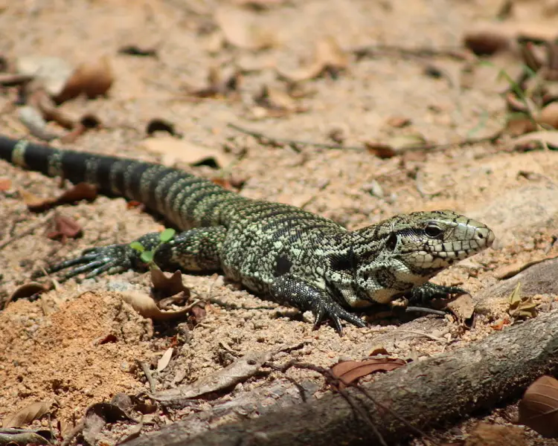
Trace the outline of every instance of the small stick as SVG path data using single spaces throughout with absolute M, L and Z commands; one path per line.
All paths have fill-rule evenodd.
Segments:
M 32 233 L 37 229 L 44 225 L 51 219 L 55 212 L 51 212 L 45 216 L 42 220 L 37 223 L 21 233 L 11 237 L 6 240 L 0 244 L 0 250 L 1 250 L 13 242 L 26 236 Z
M 408 306 L 407 308 L 406 306 L 406 312 L 416 312 L 421 313 L 432 314 L 441 316 L 445 316 L 447 313 L 443 311 L 425 307 L 412 306 Z
M 138 365 L 140 366 L 148 381 L 151 393 L 155 393 L 156 391 L 156 384 L 149 369 L 149 368 L 145 362 L 137 360 Z
M 285 144 L 292 146 L 297 152 L 301 151 L 295 146 L 311 146 L 321 148 L 332 149 L 365 151 L 369 150 L 364 146 L 346 146 L 338 144 L 322 143 L 313 141 L 301 140 L 296 140 L 285 138 L 277 138 L 269 136 L 263 133 L 245 128 L 229 122 L 228 127 L 240 132 L 255 137 L 261 144 L 272 144 L 276 145 Z M 462 147 L 479 143 L 487 142 L 494 143 L 502 134 L 501 130 L 495 134 L 487 137 L 465 139 L 461 141 L 451 143 L 433 144 L 427 144 L 406 148 L 403 152 L 416 152 L 425 151 L 432 152 L 442 150 L 453 147 Z

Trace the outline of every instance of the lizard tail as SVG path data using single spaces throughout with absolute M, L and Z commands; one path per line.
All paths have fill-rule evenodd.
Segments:
M 40 172 L 47 176 L 64 178 L 75 184 L 85 182 L 96 186 L 101 194 L 112 196 L 119 196 L 142 202 L 150 208 L 168 217 L 170 221 L 181 227 L 187 227 L 198 224 L 197 219 L 208 213 L 209 224 L 216 224 L 214 212 L 207 212 L 201 202 L 209 196 L 214 206 L 232 193 L 208 181 L 179 170 L 165 167 L 161 165 L 117 157 L 67 150 L 61 150 L 45 145 L 37 144 L 24 140 L 17 140 L 0 135 L 0 158 L 22 168 Z

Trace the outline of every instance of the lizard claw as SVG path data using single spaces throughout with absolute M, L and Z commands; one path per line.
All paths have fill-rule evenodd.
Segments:
M 332 323 L 336 331 L 341 335 L 343 331 L 341 323 L 341 319 L 351 323 L 356 326 L 362 328 L 366 326 L 366 324 L 362 319 L 347 311 L 335 302 L 324 302 L 320 301 L 313 310 L 315 316 L 314 325 L 314 329 L 317 329 L 318 327 L 324 320 L 329 319 Z
M 446 298 L 450 295 L 458 295 L 467 294 L 467 291 L 455 286 L 443 286 L 428 282 L 421 286 L 413 288 L 407 295 L 409 303 L 419 303 L 424 304 L 431 300 L 439 298 L 441 299 Z
M 61 276 L 60 281 L 63 282 L 82 273 L 87 273 L 86 278 L 92 278 L 106 272 L 113 274 L 125 271 L 134 267 L 135 251 L 127 245 L 111 245 L 103 247 L 91 248 L 83 251 L 81 256 L 55 264 L 45 270 L 48 273 L 55 273 L 65 269 L 72 268 Z M 35 278 L 43 274 L 38 273 L 33 275 Z

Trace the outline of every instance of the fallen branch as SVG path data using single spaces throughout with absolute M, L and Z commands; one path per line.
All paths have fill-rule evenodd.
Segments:
M 360 388 L 347 391 L 352 400 L 350 406 L 340 394 L 331 394 L 319 400 L 271 412 L 256 419 L 221 426 L 190 439 L 191 425 L 178 422 L 149 437 L 143 437 L 131 442 L 129 446 L 178 445 L 219 445 L 223 446 L 244 444 L 257 445 L 301 445 L 360 444 L 378 442 L 380 436 L 389 445 L 413 435 L 413 429 L 423 430 L 464 417 L 475 411 L 493 408 L 495 404 L 518 397 L 525 388 L 539 376 L 558 372 L 558 310 L 494 334 L 474 345 L 409 365 Z M 375 423 L 375 433 L 369 422 Z M 356 403 L 361 410 L 353 410 Z M 369 421 L 363 419 L 364 412 Z

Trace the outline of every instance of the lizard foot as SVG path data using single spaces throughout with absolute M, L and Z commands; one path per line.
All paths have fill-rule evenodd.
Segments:
M 106 272 L 110 274 L 114 274 L 128 270 L 133 268 L 136 262 L 137 254 L 130 246 L 126 244 L 120 245 L 111 245 L 103 247 L 92 248 L 84 250 L 81 256 L 55 264 L 46 269 L 46 273 L 55 273 L 69 268 L 73 268 L 60 276 L 60 281 L 63 282 L 82 273 L 87 273 L 85 277 L 90 278 L 97 276 Z M 45 273 L 39 272 L 32 275 L 35 277 L 39 277 Z

